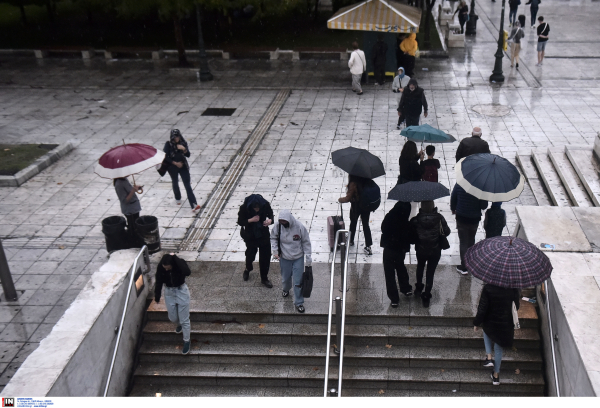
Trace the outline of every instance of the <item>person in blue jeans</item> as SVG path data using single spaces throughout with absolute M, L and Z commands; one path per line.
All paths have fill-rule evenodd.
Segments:
M 282 297 L 288 297 L 293 284 L 294 294 L 294 305 L 299 313 L 305 313 L 304 303 L 301 286 L 306 256 L 306 266 L 311 266 L 312 261 L 311 254 L 311 243 L 308 231 L 304 225 L 294 218 L 290 211 L 285 209 L 280 211 L 278 219 L 271 231 L 270 239 L 272 251 L 275 259 L 279 260 L 282 278 Z
M 517 16 L 518 8 L 521 3 L 521 0 L 509 0 L 509 26 L 510 26 L 514 25 L 517 20 Z
M 486 359 L 483 363 L 483 367 L 494 367 L 491 375 L 492 385 L 500 385 L 500 368 L 504 349 L 512 349 L 514 338 L 514 324 L 512 312 L 512 307 L 513 301 L 518 311 L 520 303 L 520 292 L 518 289 L 501 287 L 487 283 L 483 288 L 480 299 L 476 315 L 473 322 L 475 333 L 480 325 L 483 330 L 484 343 L 486 352 Z M 494 357 L 492 360 L 492 349 L 494 352 Z
M 159 303 L 161 296 L 162 287 L 165 286 L 165 303 L 168 313 L 169 320 L 177 325 L 175 331 L 177 333 L 183 333 L 183 345 L 182 354 L 188 354 L 190 350 L 190 336 L 191 328 L 189 307 L 190 299 L 190 295 L 189 290 L 185 282 L 185 277 L 190 275 L 191 271 L 185 260 L 179 258 L 175 254 L 171 253 L 163 256 L 157 267 L 155 289 L 155 302 Z
M 539 9 L 540 0 L 528 0 L 530 1 L 526 3 L 526 5 L 530 5 L 531 21 L 531 29 L 535 28 L 536 17 Z
M 170 136 L 170 140 L 166 142 L 163 150 L 165 154 L 165 161 L 170 164 L 167 169 L 172 181 L 173 190 L 177 204 L 181 205 L 181 193 L 179 187 L 179 177 L 180 175 L 187 194 L 189 203 L 193 211 L 198 211 L 200 207 L 193 192 L 191 185 L 191 179 L 187 160 L 190 156 L 190 152 L 187 143 L 178 129 L 172 129 Z

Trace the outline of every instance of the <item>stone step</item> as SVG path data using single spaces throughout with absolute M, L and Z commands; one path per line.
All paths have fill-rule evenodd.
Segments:
M 145 342 L 139 352 L 140 363 L 166 363 L 171 362 L 211 364 L 215 363 L 230 364 L 278 364 L 323 365 L 326 357 L 326 344 L 304 344 L 220 343 L 194 342 L 188 355 L 181 355 L 182 341 L 173 342 Z M 485 358 L 483 343 L 479 340 L 479 347 L 467 347 L 459 349 L 454 347 L 439 347 L 376 345 L 360 346 L 351 345 L 345 346 L 344 366 L 381 367 L 464 368 L 481 369 L 481 363 Z M 542 370 L 542 359 L 539 349 L 505 350 L 502 363 L 504 369 Z M 336 355 L 332 354 L 331 364 L 338 364 Z
M 305 387 L 301 388 L 295 387 L 241 387 L 170 385 L 136 384 L 129 395 L 133 397 L 156 397 L 158 393 L 163 397 L 323 397 L 324 387 Z M 498 396 L 498 393 L 460 391 L 456 390 L 437 391 L 425 390 L 396 390 L 390 389 L 384 390 L 373 388 L 360 389 L 343 387 L 342 395 L 346 397 L 462 397 L 481 397 Z M 542 396 L 538 391 L 534 393 L 523 393 L 502 395 L 506 397 Z
M 552 149 L 548 149 L 548 155 L 571 201 L 573 206 L 584 207 L 593 207 L 594 205 L 589 196 L 584 186 L 572 165 L 566 154 L 563 150 L 559 151 L 553 151 Z
M 489 369 L 463 369 L 363 367 L 351 367 L 344 367 L 343 384 L 349 388 L 388 390 L 408 390 L 485 392 L 494 393 L 537 393 L 541 396 L 544 391 L 544 380 L 540 371 L 522 371 L 518 374 L 508 370 L 501 372 L 501 386 L 492 386 Z M 263 387 L 316 388 L 323 387 L 324 367 L 309 365 L 277 365 L 166 363 L 144 363 L 137 367 L 134 378 L 134 384 L 150 384 L 157 386 L 175 385 L 238 387 Z M 330 385 L 337 384 L 337 367 L 330 367 Z
M 558 206 L 570 207 L 572 205 L 566 190 L 562 183 L 560 178 L 546 152 L 542 152 L 533 150 L 532 155 L 533 161 L 553 205 Z
M 526 178 L 529 184 L 538 206 L 551 206 L 552 204 L 546 192 L 545 192 L 543 184 L 539 177 L 538 173 L 532 161 L 532 157 L 529 155 L 517 155 L 517 161 L 520 167 L 521 172 Z
M 600 206 L 600 178 L 598 172 L 598 167 L 593 156 L 593 152 L 592 149 L 583 149 L 569 148 L 567 145 L 566 154 L 590 197 L 595 207 L 596 206 Z
M 412 346 L 452 347 L 481 347 L 482 339 L 482 330 L 474 332 L 473 327 L 424 326 L 380 325 L 357 325 L 347 324 L 346 328 L 345 341 L 347 345 Z M 310 344 L 326 344 L 326 335 L 327 325 L 323 324 L 283 323 L 260 323 L 220 324 L 201 322 L 192 322 L 191 329 L 191 335 L 192 341 L 217 343 Z M 173 342 L 181 341 L 181 334 L 174 333 L 174 325 L 169 322 L 149 321 L 144 329 L 144 340 L 154 342 L 162 341 Z M 515 345 L 516 349 L 529 348 L 540 348 L 538 330 L 523 328 L 515 331 Z

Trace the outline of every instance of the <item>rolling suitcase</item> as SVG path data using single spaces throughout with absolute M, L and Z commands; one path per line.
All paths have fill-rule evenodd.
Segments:
M 331 253 L 332 252 L 335 244 L 336 233 L 341 229 L 345 229 L 345 223 L 343 217 L 343 210 L 340 202 L 340 215 L 332 216 L 327 217 L 327 223 L 328 241 Z

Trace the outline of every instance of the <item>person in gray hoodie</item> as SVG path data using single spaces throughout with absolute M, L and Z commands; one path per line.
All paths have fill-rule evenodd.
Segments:
M 284 210 L 279 211 L 278 221 L 274 225 L 271 232 L 270 239 L 272 251 L 275 259 L 279 260 L 282 278 L 283 291 L 282 296 L 287 297 L 292 287 L 292 280 L 294 287 L 294 304 L 299 313 L 305 313 L 304 302 L 301 287 L 306 256 L 306 266 L 311 266 L 312 261 L 311 254 L 311 244 L 308 231 L 305 226 L 293 217 L 290 210 Z

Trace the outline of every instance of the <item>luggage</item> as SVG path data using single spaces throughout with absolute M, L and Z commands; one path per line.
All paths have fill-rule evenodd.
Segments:
M 360 199 L 359 206 L 362 210 L 368 209 L 370 212 L 374 212 L 379 206 L 381 202 L 381 198 L 380 189 L 376 182 L 372 180 L 367 179 L 364 184 Z
M 329 246 L 332 253 L 335 243 L 336 233 L 341 229 L 345 229 L 345 223 L 343 217 L 343 210 L 341 204 L 340 205 L 341 215 L 337 216 L 329 216 L 327 219 L 327 226 L 328 238 Z
M 305 298 L 309 298 L 311 295 L 312 290 L 313 286 L 313 279 L 312 266 L 306 266 L 304 272 L 303 272 L 301 289 L 302 295 Z

